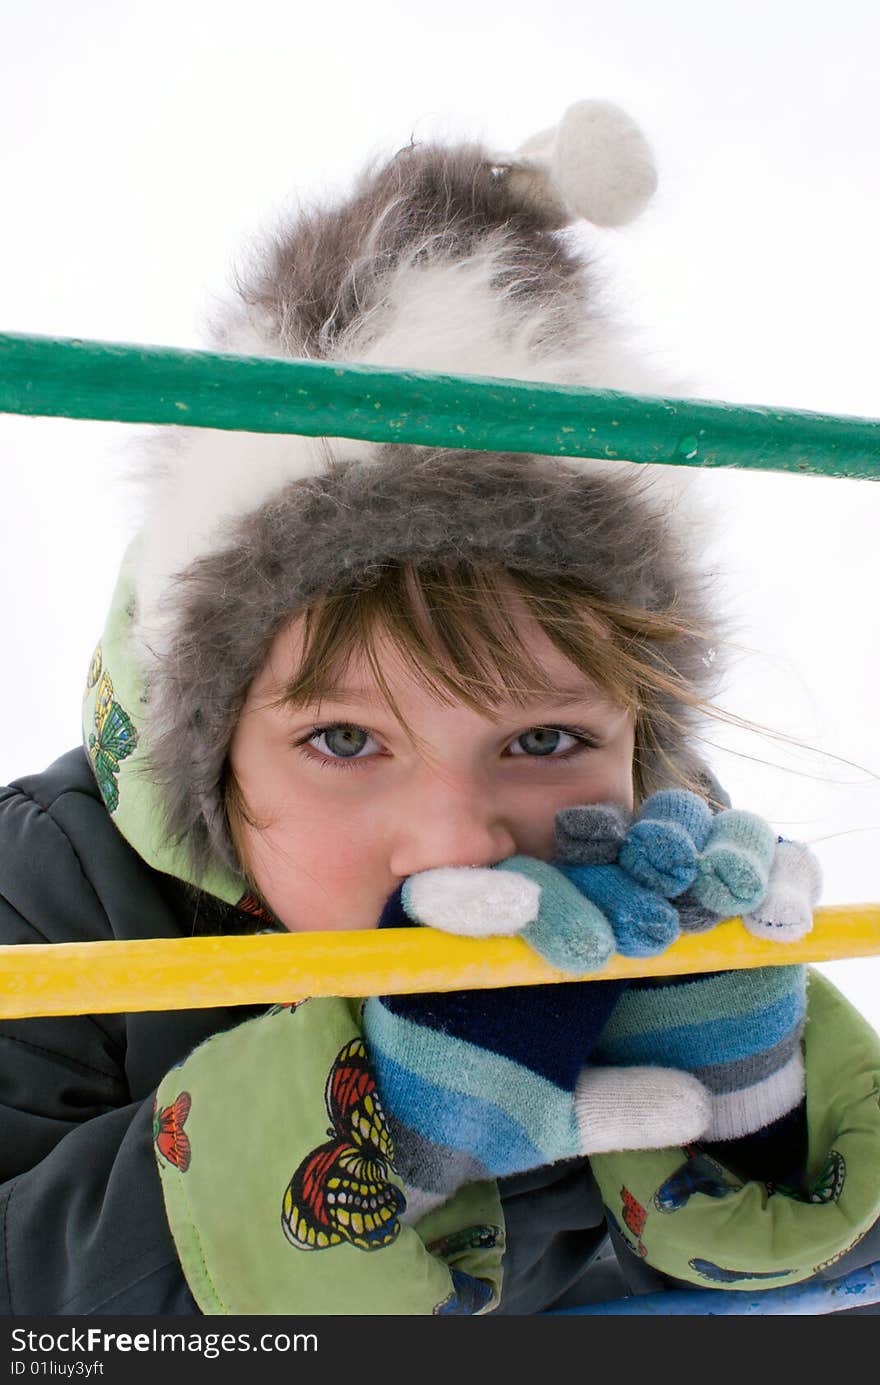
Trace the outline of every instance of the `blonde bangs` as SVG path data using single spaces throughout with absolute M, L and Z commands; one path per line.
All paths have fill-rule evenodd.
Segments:
M 674 707 L 702 708 L 702 700 L 680 679 L 662 647 L 699 633 L 670 611 L 652 612 L 589 594 L 575 582 L 558 575 L 541 577 L 514 570 L 459 562 L 428 565 L 388 564 L 370 584 L 360 583 L 317 599 L 304 613 L 303 650 L 298 672 L 277 700 L 292 707 L 319 706 L 345 674 L 354 657 L 362 657 L 390 711 L 417 745 L 419 741 L 398 709 L 383 672 L 378 641 L 386 640 L 415 684 L 446 705 L 459 701 L 482 713 L 508 701 L 521 706 L 559 691 L 524 640 L 516 613 L 526 613 L 578 671 L 593 681 L 614 704 L 632 710 L 637 721 L 633 787 L 640 801 L 651 789 L 644 772 L 676 733 L 686 736 L 685 720 L 678 721 Z M 680 783 L 682 776 L 670 759 L 668 771 Z

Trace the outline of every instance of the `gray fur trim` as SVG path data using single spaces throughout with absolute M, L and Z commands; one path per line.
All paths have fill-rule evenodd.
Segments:
M 538 575 L 567 574 L 591 593 L 663 612 L 674 602 L 678 615 L 700 627 L 711 642 L 712 619 L 702 577 L 678 547 L 670 516 L 659 506 L 638 473 L 607 474 L 576 471 L 549 460 L 516 454 L 478 454 L 390 446 L 378 450 L 376 465 L 340 464 L 324 475 L 296 481 L 264 507 L 228 527 L 226 547 L 192 563 L 168 594 L 175 637 L 151 674 L 146 718 L 152 773 L 164 792 L 171 836 L 189 842 L 197 868 L 213 855 L 236 867 L 220 792 L 227 750 L 250 683 L 262 667 L 277 631 L 318 594 L 333 592 L 356 578 L 369 585 L 388 563 L 460 560 L 505 566 Z M 686 637 L 643 654 L 674 669 L 690 688 L 706 696 L 714 679 L 705 639 Z M 694 755 L 658 727 L 663 750 L 687 773 L 693 772 Z M 658 788 L 670 779 L 659 763 L 643 767 Z
M 368 167 L 360 176 L 350 196 L 337 206 L 304 211 L 277 237 L 259 263 L 237 283 L 239 297 L 286 353 L 297 356 L 339 357 L 339 344 L 383 306 L 390 276 L 403 264 L 449 263 L 470 257 L 491 243 L 503 250 L 493 286 L 499 297 L 532 311 L 540 304 L 545 321 L 545 343 L 583 330 L 586 254 L 555 233 L 557 220 L 513 187 L 508 169 L 495 163 L 486 148 L 473 143 L 447 147 L 430 143 L 404 147 L 385 165 Z
M 653 491 L 643 471 L 612 462 L 579 464 L 524 456 L 343 443 L 281 448 L 273 441 L 241 450 L 206 437 L 190 440 L 167 459 L 142 536 L 143 567 L 138 577 L 139 647 L 147 680 L 146 736 L 152 773 L 165 797 L 169 835 L 188 844 L 197 872 L 214 857 L 237 869 L 220 791 L 229 744 L 247 692 L 279 629 L 317 595 L 375 580 L 386 564 L 466 560 L 545 575 L 568 574 L 590 592 L 656 611 L 671 608 L 706 634 L 644 653 L 674 670 L 697 695 L 712 691 L 710 600 L 696 566 L 694 534 L 668 499 L 669 466 Z M 215 328 L 215 341 L 228 349 L 506 375 L 652 392 L 651 371 L 627 351 L 599 304 L 586 254 L 549 211 L 523 195 L 506 169 L 479 145 L 406 147 L 387 163 L 369 168 L 339 205 L 303 211 L 241 280 L 237 308 Z M 657 726 L 660 747 L 688 778 L 698 761 L 679 735 Z M 655 788 L 670 780 L 658 761 L 641 769 Z M 685 727 L 696 721 L 675 707 Z

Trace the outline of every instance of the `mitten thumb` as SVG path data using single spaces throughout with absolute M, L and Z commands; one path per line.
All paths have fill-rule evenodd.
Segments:
M 575 1108 L 585 1154 L 685 1145 L 698 1139 L 708 1129 L 711 1119 L 711 1102 L 708 1090 L 691 1074 L 671 1068 L 645 1067 L 586 1067 L 579 1077 L 574 1096 Z

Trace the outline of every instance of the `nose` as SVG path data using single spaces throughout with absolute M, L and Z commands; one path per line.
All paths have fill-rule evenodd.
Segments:
M 443 866 L 491 866 L 518 853 L 515 839 L 498 806 L 473 780 L 462 777 L 454 781 L 437 779 L 424 784 L 399 819 L 389 861 L 390 869 L 400 879 L 421 871 Z

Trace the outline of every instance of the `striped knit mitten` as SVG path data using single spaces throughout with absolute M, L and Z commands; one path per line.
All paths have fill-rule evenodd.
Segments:
M 561 810 L 556 817 L 557 867 L 607 917 L 613 932 L 617 951 L 624 956 L 653 956 L 665 950 L 680 934 L 678 911 L 668 901 L 693 883 L 700 851 L 708 838 L 713 814 L 703 799 L 685 791 L 667 791 L 650 796 L 635 821 L 623 808 L 605 804 L 578 806 Z
M 802 969 L 768 969 L 764 987 L 783 986 L 764 1006 L 759 973 L 707 975 L 703 1014 L 686 977 L 639 983 L 607 982 L 370 999 L 365 1005 L 365 1030 L 415 1216 L 469 1179 L 501 1175 L 578 1154 L 688 1142 L 687 1129 L 700 1129 L 734 1153 L 744 1171 L 795 1167 L 803 1123 L 800 1051 Z M 729 901 L 758 902 L 746 923 L 781 938 L 809 912 L 816 863 L 796 844 L 779 844 L 759 890 L 770 828 L 760 819 L 744 813 L 712 817 L 706 803 L 679 789 L 651 796 L 636 819 L 614 804 L 567 807 L 557 815 L 557 865 L 517 856 L 490 870 L 460 867 L 427 871 L 406 880 L 386 904 L 380 927 L 425 924 L 469 936 L 520 935 L 552 964 L 575 975 L 601 969 L 613 949 L 639 956 L 662 950 L 678 934 L 678 912 L 701 879 L 693 906 L 714 922 L 732 912 Z M 652 1000 L 687 1040 L 680 1051 L 666 1050 Z M 737 1055 L 715 1052 L 726 1041 Z M 662 892 L 675 892 L 674 906 Z
M 779 838 L 769 874 L 767 890 L 763 899 L 752 911 L 743 917 L 744 925 L 754 936 L 780 942 L 794 942 L 807 935 L 812 930 L 813 912 L 821 892 L 821 872 L 818 861 L 805 844 Z
M 635 819 L 615 805 L 585 805 L 561 810 L 555 819 L 559 868 L 606 913 L 615 935 L 617 949 L 622 955 L 648 956 L 670 944 L 678 930 L 658 922 L 658 907 L 663 899 L 673 900 L 681 932 L 701 932 L 736 914 L 756 936 L 791 942 L 810 931 L 821 882 L 818 862 L 804 844 L 777 839 L 766 821 L 753 814 L 729 809 L 714 816 L 707 802 L 691 792 L 677 789 L 657 792 L 646 800 Z M 625 877 L 632 886 L 651 891 L 654 900 L 645 903 Z M 604 871 L 570 870 L 570 866 L 604 865 Z
M 806 1004 L 804 968 L 786 968 L 634 981 L 622 997 L 596 1050 L 596 1061 L 619 1063 L 654 1061 L 683 1067 L 699 1076 L 712 1094 L 712 1117 L 708 1136 L 716 1153 L 747 1177 L 797 1184 L 806 1145 L 805 1099 L 801 1039 Z M 642 814 L 650 823 L 648 868 L 631 844 L 641 846 L 638 822 L 631 826 L 618 858 L 639 879 L 651 878 L 660 891 L 673 894 L 683 931 L 701 931 L 737 913 L 756 936 L 782 942 L 795 940 L 809 931 L 821 885 L 818 861 L 804 844 L 776 839 L 768 825 L 755 815 L 729 810 L 704 818 L 701 833 L 689 830 L 696 851 L 692 862 L 678 852 L 676 822 L 692 810 L 688 796 L 675 791 L 648 799 Z M 663 879 L 667 841 L 686 867 L 680 880 Z M 693 881 L 680 891 L 689 870 Z
M 405 1182 L 409 1220 L 417 1218 L 465 1182 L 498 1177 L 598 1151 L 658 1147 L 695 1140 L 707 1125 L 709 1098 L 698 1078 L 652 1065 L 610 1070 L 588 1067 L 589 1056 L 627 983 L 610 981 L 367 998 L 363 1014 L 364 1033 L 395 1147 L 395 1167 Z M 390 897 L 379 927 L 397 927 L 451 920 L 448 875 L 437 871 L 411 878 Z M 556 894 L 547 888 L 552 868 L 534 861 L 546 907 L 515 932 L 552 932 L 549 903 L 578 893 L 559 875 Z M 465 869 L 462 895 L 479 883 L 474 877 L 505 873 Z M 442 897 L 431 906 L 431 876 Z M 498 895 L 479 921 L 500 906 Z M 522 887 L 521 913 L 531 890 Z M 422 919 L 414 913 L 416 903 L 427 910 Z
M 805 979 L 802 967 L 716 974 L 699 978 L 673 977 L 631 983 L 615 1010 L 595 1052 L 596 1062 L 669 1064 L 693 1071 L 710 1090 L 713 1111 L 709 1137 L 719 1153 L 747 1176 L 796 1182 L 805 1144 L 805 1109 L 800 1041 L 805 1004 Z M 617 869 L 673 898 L 683 930 L 700 931 L 738 912 L 754 935 L 788 942 L 809 932 L 820 886 L 819 865 L 804 844 L 776 840 L 769 826 L 755 815 L 729 810 L 713 816 L 707 804 L 692 794 L 677 789 L 652 795 L 621 838 Z M 592 808 L 567 810 L 581 836 L 605 836 L 603 808 L 591 822 Z M 560 848 L 565 852 L 573 823 L 569 816 Z
M 673 943 L 696 907 L 701 921 L 706 915 L 705 905 L 689 899 L 703 852 L 712 837 L 713 815 L 706 800 L 686 790 L 659 791 L 647 798 L 635 819 L 620 806 L 604 804 L 577 806 L 561 810 L 556 817 L 557 866 L 605 914 L 613 930 L 616 948 L 621 955 L 646 957 L 660 953 Z
M 594 1062 L 615 1065 L 655 1063 L 691 1072 L 710 1092 L 711 1115 L 703 1140 L 717 1143 L 724 1160 L 750 1177 L 788 1181 L 795 1177 L 804 1148 L 805 1081 L 801 1042 L 806 1010 L 806 968 L 798 965 L 747 969 L 698 975 L 635 979 L 621 996 L 593 1053 Z
M 707 848 L 713 829 L 713 814 L 706 801 L 694 793 L 683 790 L 659 791 L 647 798 L 621 845 L 618 859 L 621 867 L 640 884 L 669 899 L 679 897 L 696 879 L 701 853 Z
M 617 950 L 626 956 L 649 956 L 665 949 L 681 931 L 701 931 L 716 924 L 723 915 L 710 911 L 691 889 L 696 878 L 700 856 L 709 843 L 714 821 L 708 802 L 692 792 L 680 789 L 660 791 L 646 799 L 637 817 L 613 805 L 588 805 L 562 809 L 556 817 L 557 854 L 561 869 L 604 909 L 614 930 Z M 605 872 L 573 872 L 570 866 L 605 865 Z M 666 905 L 665 919 L 661 915 L 664 900 L 675 900 L 675 908 Z M 651 892 L 650 905 L 643 892 Z

